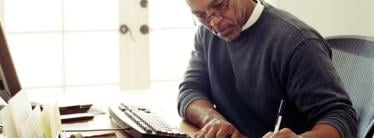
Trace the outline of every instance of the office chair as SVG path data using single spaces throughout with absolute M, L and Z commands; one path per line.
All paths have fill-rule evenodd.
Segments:
M 374 38 L 370 37 L 358 36 L 334 36 L 325 38 L 329 44 L 332 49 L 332 61 L 349 95 L 352 100 L 353 106 L 356 111 L 357 115 L 358 123 L 358 133 L 357 137 L 362 138 L 372 138 L 374 129 Z

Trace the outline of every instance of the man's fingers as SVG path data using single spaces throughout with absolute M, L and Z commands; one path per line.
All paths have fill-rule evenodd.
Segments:
M 272 132 L 269 132 L 264 135 L 263 138 L 271 138 L 273 137 L 276 138 L 274 137 L 279 138 L 277 137 L 282 138 L 294 138 L 299 136 L 290 129 L 288 128 L 284 128 L 282 129 L 276 133 Z
M 275 133 L 272 132 L 268 132 L 261 138 L 269 138 Z
M 232 134 L 234 130 L 234 128 L 230 127 L 224 127 L 220 129 L 217 131 L 216 137 L 224 137 L 228 136 Z
M 244 136 L 237 130 L 235 130 L 231 136 L 231 138 L 241 138 Z
M 197 131 L 199 132 L 194 133 L 193 138 L 201 138 L 201 132 L 202 130 Z
M 194 134 L 194 137 L 197 138 L 204 138 L 206 134 L 208 131 L 209 127 L 207 126 L 208 127 L 203 127 L 201 130 Z
M 293 133 L 291 129 L 288 128 L 284 128 L 282 129 L 278 132 L 287 133 Z
M 214 120 L 212 121 L 211 121 L 202 128 L 201 130 L 194 134 L 194 138 L 224 138 L 226 137 L 242 138 L 246 137 L 238 131 L 233 125 L 228 122 L 227 122 L 224 120 Z
M 197 132 L 193 134 L 193 138 L 198 138 L 198 136 L 199 132 Z
M 281 129 L 277 134 L 280 136 L 285 137 L 293 137 L 297 136 L 291 129 L 287 128 L 285 128 Z
M 217 131 L 221 128 L 219 127 L 221 126 L 215 125 L 211 126 L 210 128 L 205 135 L 206 138 L 215 138 L 216 136 Z

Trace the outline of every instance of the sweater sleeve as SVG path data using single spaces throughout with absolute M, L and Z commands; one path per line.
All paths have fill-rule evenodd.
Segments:
M 299 43 L 298 47 L 292 53 L 288 63 L 289 70 L 288 68 L 287 94 L 291 101 L 295 101 L 295 105 L 302 113 L 306 115 L 308 123 L 313 124 L 319 124 L 321 123 L 328 124 L 336 128 L 340 134 L 342 138 L 351 137 L 356 137 L 357 129 L 357 124 L 356 115 L 349 97 L 343 86 L 343 85 L 331 61 L 331 50 L 323 40 L 317 39 L 307 39 Z
M 186 114 L 186 110 L 189 104 L 198 99 L 205 99 L 209 101 L 210 101 L 210 88 L 209 79 L 205 63 L 204 56 L 203 47 L 201 43 L 202 39 L 202 33 L 204 28 L 202 27 L 201 26 L 195 36 L 195 44 L 194 49 L 191 53 L 191 57 L 186 71 L 184 77 L 184 79 L 180 85 L 179 88 L 180 91 L 178 97 L 178 111 L 180 116 L 186 119 L 188 119 L 185 114 Z

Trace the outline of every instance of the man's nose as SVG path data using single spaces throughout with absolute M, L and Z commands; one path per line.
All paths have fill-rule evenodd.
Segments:
M 223 17 L 219 15 L 218 16 L 214 14 L 211 15 L 210 24 L 212 26 L 216 26 L 222 21 Z

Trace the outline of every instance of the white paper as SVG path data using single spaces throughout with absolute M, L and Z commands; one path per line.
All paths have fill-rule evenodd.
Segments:
M 42 118 L 42 128 L 46 137 L 49 138 L 51 138 L 51 130 L 50 119 L 51 121 L 49 113 L 51 111 L 49 111 L 51 107 L 50 106 L 49 104 L 45 104 L 43 108 L 43 110 L 41 114 Z
M 59 108 L 57 104 L 57 102 L 53 104 L 51 110 L 51 121 L 50 119 L 51 125 L 51 129 L 52 137 L 54 138 L 58 137 L 57 135 L 61 130 L 61 121 L 60 117 Z
M 3 130 L 4 134 L 8 137 L 6 138 L 18 138 L 17 131 L 16 133 L 16 128 L 14 124 L 14 120 L 10 110 L 9 107 L 10 106 L 5 106 L 0 112 L 1 119 L 2 119 L 3 126 Z
M 51 137 L 53 138 L 58 137 L 58 132 L 62 131 L 61 130 L 61 123 L 59 109 L 56 102 L 52 104 L 46 104 L 43 109 L 42 115 L 43 119 L 43 127 L 46 132 L 46 134 L 45 132 L 46 137 Z
M 30 120 L 28 120 L 26 121 L 22 124 L 19 126 L 20 130 L 20 134 L 19 132 L 20 137 L 25 138 L 34 138 L 33 135 L 32 124 Z
M 36 106 L 38 107 L 35 107 L 31 114 L 29 116 L 24 123 L 20 126 L 21 130 L 22 137 L 29 138 L 43 138 L 44 136 L 44 132 L 42 128 L 41 115 L 41 113 L 40 106 Z
M 37 106 L 33 111 L 31 116 L 35 119 L 33 123 L 37 126 L 37 129 L 34 131 L 37 131 L 37 133 L 44 137 L 45 137 L 45 133 L 43 127 L 43 120 L 41 112 L 40 106 Z
M 28 117 L 32 110 L 31 109 L 31 105 L 29 99 L 28 101 L 27 93 L 24 91 L 20 91 L 13 97 L 9 100 L 8 105 L 10 109 L 11 115 L 13 116 L 14 124 L 16 128 L 17 134 L 20 134 L 21 132 L 19 127 Z

